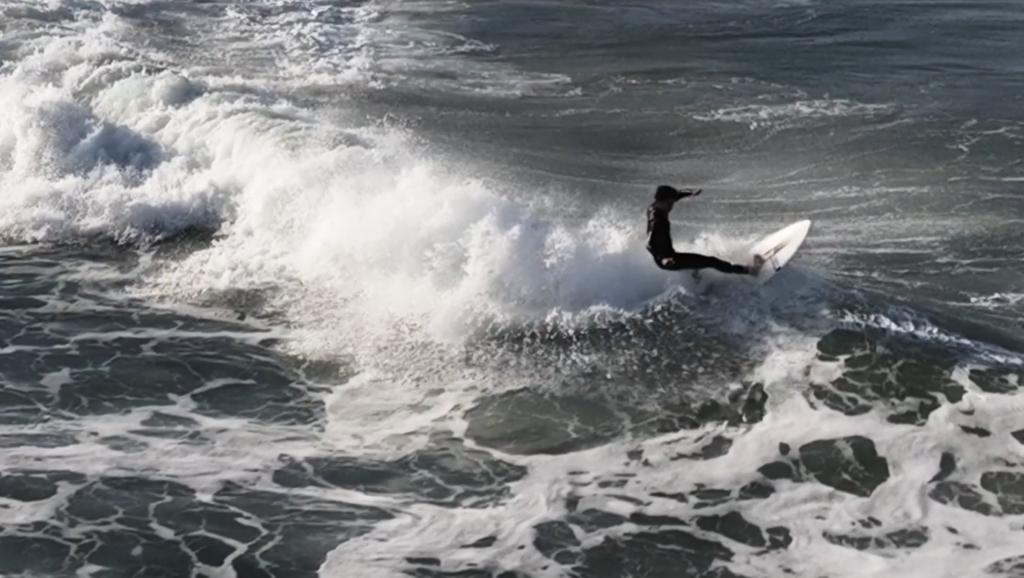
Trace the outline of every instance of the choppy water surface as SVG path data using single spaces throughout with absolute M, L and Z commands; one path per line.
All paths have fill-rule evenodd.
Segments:
M 1022 238 L 1024 15 L 1015 3 L 887 2 L 420 2 L 92 3 L 10 1 L 0 9 L 0 572 L 8 576 L 564 577 L 1015 576 L 1024 573 L 1024 398 L 1020 394 L 1024 332 Z M 672 213 L 677 247 L 739 260 L 749 242 L 797 219 L 813 218 L 812 234 L 792 265 L 759 289 L 737 279 L 696 295 L 690 277 L 657 270 L 643 249 L 643 211 L 662 182 L 705 189 Z

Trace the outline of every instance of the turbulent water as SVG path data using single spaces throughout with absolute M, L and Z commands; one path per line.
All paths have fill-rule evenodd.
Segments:
M 0 5 L 0 576 L 434 578 L 847 577 L 1024 576 L 1024 100 L 1024 12 L 1018 2 L 752 0 L 611 2 L 258 0 L 247 2 L 12 0 Z M 644 250 L 644 209 L 659 183 L 705 189 L 672 212 L 676 247 L 740 261 L 750 242 L 795 220 L 812 218 L 812 232 L 793 263 L 760 288 L 736 277 L 696 292 L 690 275 L 659 271 Z

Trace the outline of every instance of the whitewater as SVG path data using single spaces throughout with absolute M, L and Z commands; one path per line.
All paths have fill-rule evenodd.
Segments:
M 0 6 L 0 576 L 499 578 L 1024 576 L 1024 270 L 1021 63 L 1024 15 L 1014 3 L 744 1 L 736 3 L 448 1 L 101 2 L 16 0 Z M 811 234 L 793 262 L 763 286 L 727 280 L 700 294 L 689 274 L 659 271 L 644 248 L 644 210 L 660 183 L 705 189 L 671 213 L 676 248 L 741 261 L 749 244 L 796 219 L 813 219 Z

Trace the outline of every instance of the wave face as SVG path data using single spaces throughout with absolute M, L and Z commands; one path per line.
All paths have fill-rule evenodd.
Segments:
M 694 577 L 1016 575 L 1024 570 L 1024 397 L 1020 389 L 1024 354 L 1022 144 L 1019 62 L 1024 23 L 1017 5 L 767 1 L 616 4 L 289 1 L 233 3 L 16 1 L 0 6 L 0 468 L 0 574 L 63 576 L 583 577 L 690 576 Z M 660 272 L 644 249 L 643 211 L 661 182 L 705 189 L 672 212 L 676 248 L 741 261 L 751 242 L 798 219 L 813 219 L 812 233 L 792 264 L 759 288 L 742 279 Z

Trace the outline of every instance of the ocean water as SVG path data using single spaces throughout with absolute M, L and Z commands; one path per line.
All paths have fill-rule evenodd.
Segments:
M 639 578 L 1024 576 L 1024 13 L 1019 2 L 788 0 L 588 2 L 255 0 L 248 2 L 12 0 L 0 4 L 0 575 L 7 577 Z M 763 286 L 728 278 L 699 293 L 689 275 L 659 271 L 644 250 L 644 209 L 659 183 L 705 189 L 672 212 L 676 247 L 740 261 L 748 244 L 791 221 L 813 219 L 811 235 L 792 263 Z

